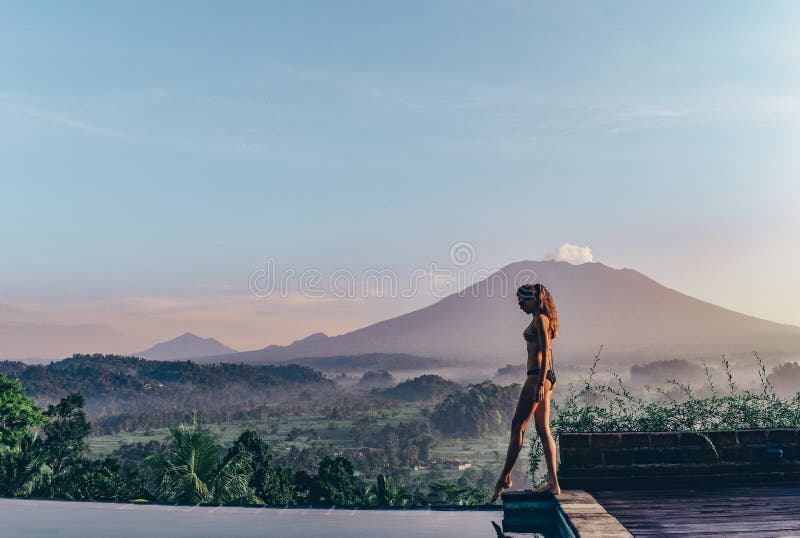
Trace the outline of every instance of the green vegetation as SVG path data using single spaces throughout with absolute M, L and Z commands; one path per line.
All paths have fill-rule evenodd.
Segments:
M 402 382 L 393 388 L 384 390 L 379 393 L 384 397 L 392 400 L 409 401 L 436 401 L 440 399 L 445 395 L 450 393 L 460 388 L 458 384 L 445 379 L 440 376 L 431 374 L 427 374 Z
M 193 426 L 182 424 L 170 429 L 172 437 L 168 450 L 163 454 L 156 454 L 145 459 L 145 463 L 151 466 L 159 479 L 154 496 L 160 501 L 174 503 L 208 503 L 216 499 L 236 497 L 235 492 L 242 496 L 241 480 L 237 480 L 237 473 L 241 473 L 241 469 L 231 466 L 218 466 L 218 448 L 213 437 Z M 218 486 L 215 491 L 214 485 Z
M 79 355 L 46 365 L 30 365 L 8 361 L 0 362 L 0 372 L 21 382 L 28 396 L 43 402 L 54 402 L 72 393 L 81 393 L 86 399 L 85 411 L 92 421 L 96 433 L 151 427 L 167 427 L 176 423 L 191 421 L 197 410 L 205 423 L 260 417 L 275 405 L 292 405 L 297 402 L 307 405 L 319 404 L 330 393 L 335 392 L 335 384 L 316 371 L 299 365 L 261 366 L 237 364 L 202 365 L 189 361 L 151 361 L 133 357 L 97 355 Z
M 472 437 L 482 436 L 507 432 L 514 412 L 514 406 L 519 396 L 521 385 L 513 385 L 506 387 L 495 385 L 487 381 L 480 384 L 472 385 L 465 391 L 460 391 L 448 396 L 441 405 L 436 407 L 431 416 L 431 422 L 441 431 L 446 434 L 456 434 Z
M 785 395 L 795 394 L 800 386 L 800 365 L 796 362 L 788 362 L 776 367 L 771 374 L 767 378 L 770 383 L 778 394 Z
M 427 422 L 412 422 L 395 425 L 388 424 L 380 428 L 376 428 L 371 425 L 370 420 L 362 420 L 355 422 L 355 444 L 368 448 L 360 449 L 358 461 L 363 463 L 362 469 L 368 472 L 374 469 L 406 467 L 410 467 L 432 459 L 432 449 L 434 445 L 434 439 L 430 426 Z
M 382 370 L 372 371 L 370 370 L 365 372 L 357 384 L 358 387 L 363 389 L 380 388 L 388 388 L 396 385 L 396 380 L 388 371 Z
M 305 367 L 200 366 L 189 362 L 157 362 L 125 357 L 79 356 L 43 367 L 30 367 L 16 363 L 0 363 L 17 381 L 0 376 L 0 494 L 8 496 L 126 501 L 140 499 L 169 503 L 266 504 L 270 505 L 321 504 L 396 506 L 461 505 L 482 504 L 497 478 L 520 385 L 499 386 L 488 381 L 466 387 L 434 375 L 422 375 L 386 389 L 362 390 L 340 386 Z M 800 395 L 781 397 L 772 387 L 776 372 L 794 372 L 794 364 L 783 365 L 769 376 L 757 355 L 762 388 L 743 391 L 735 382 L 727 359 L 722 362 L 728 386 L 721 390 L 706 367 L 706 385 L 697 389 L 674 378 L 661 387 L 632 392 L 615 373 L 611 382 L 596 383 L 599 351 L 586 379 L 555 400 L 552 426 L 556 437 L 563 432 L 616 431 L 696 431 L 800 426 Z M 542 457 L 541 446 L 531 434 L 530 468 L 536 478 Z M 645 371 L 651 373 L 678 363 L 658 363 Z M 86 389 L 91 399 L 72 389 Z
M 0 375 L 0 383 L 3 388 L 3 425 L 6 433 L 0 445 L 0 493 L 7 496 L 127 501 L 145 499 L 168 503 L 253 504 L 315 504 L 392 506 L 446 504 L 464 505 L 485 503 L 485 496 L 473 486 L 431 481 L 425 490 L 419 485 L 412 491 L 402 486 L 395 487 L 393 477 L 379 474 L 373 485 L 358 474 L 352 460 L 345 455 L 328 453 L 321 456 L 313 472 L 279 464 L 269 445 L 253 430 L 245 430 L 226 451 L 212 434 L 194 425 L 180 424 L 169 429 L 170 437 L 164 441 L 126 447 L 115 457 L 92 461 L 87 458 L 87 441 L 90 425 L 83 410 L 84 398 L 80 393 L 69 394 L 43 412 L 36 404 L 22 393 L 22 387 Z M 424 455 L 430 444 L 430 431 L 418 425 L 405 424 L 395 427 L 387 424 L 379 432 L 379 438 L 385 434 L 389 441 L 385 446 Z
M 366 493 L 365 498 L 369 503 L 367 504 L 388 507 L 397 507 L 410 505 L 413 500 L 413 496 L 408 490 L 401 488 L 395 490 L 392 478 L 379 474 L 376 479 L 376 483 L 370 486 Z
M 7 379 L 5 376 L 0 376 L 0 441 L 4 446 L 13 444 L 27 435 L 29 426 L 42 426 L 48 421 L 41 410 L 35 402 L 26 396 L 20 382 Z
M 752 353 L 759 367 L 760 390 L 744 390 L 737 386 L 729 362 L 723 354 L 721 362 L 728 383 L 723 392 L 713 381 L 709 368 L 705 366 L 705 386 L 698 390 L 675 379 L 668 380 L 665 387 L 645 387 L 644 391 L 636 394 L 627 388 L 618 374 L 613 374 L 617 384 L 597 384 L 593 382 L 602 349 L 602 345 L 579 391 L 571 384 L 566 398 L 553 403 L 554 417 L 551 426 L 556 440 L 561 432 L 701 432 L 721 430 L 800 428 L 800 391 L 790 397 L 779 396 L 774 389 L 763 362 L 756 352 Z M 536 477 L 542 461 L 542 452 L 538 439 L 534 436 L 530 453 L 530 473 Z
M 228 451 L 222 464 L 222 468 L 229 468 L 233 463 L 233 468 L 239 470 L 247 479 L 244 483 L 248 489 L 248 496 L 253 499 L 257 499 L 267 504 L 278 505 L 288 505 L 296 502 L 296 496 L 293 486 L 293 474 L 290 468 L 281 466 L 275 463 L 275 459 L 269 446 L 252 430 L 245 430 Z
M 554 404 L 556 416 L 552 427 L 559 432 L 604 432 L 623 431 L 646 432 L 656 431 L 677 432 L 692 432 L 768 428 L 800 428 L 800 392 L 792 398 L 782 398 L 776 394 L 767 376 L 765 367 L 758 355 L 754 355 L 760 366 L 762 391 L 741 390 L 736 384 L 728 360 L 723 355 L 722 364 L 728 381 L 724 394 L 713 382 L 707 368 L 707 394 L 699 395 L 689 384 L 683 384 L 671 378 L 666 385 L 676 390 L 669 391 L 660 386 L 654 389 L 648 387 L 641 393 L 636 394 L 628 390 L 617 374 L 617 385 L 593 384 L 592 379 L 599 360 L 599 353 L 580 392 L 570 388 L 567 398 Z
M 59 398 L 71 393 L 80 392 L 87 398 L 112 394 L 127 397 L 138 395 L 150 391 L 157 391 L 165 386 L 190 386 L 196 389 L 242 383 L 251 388 L 272 387 L 294 383 L 330 383 L 317 371 L 299 365 L 263 366 L 227 363 L 206 365 L 188 361 L 155 361 L 126 356 L 110 355 L 76 355 L 70 358 L 44 365 L 29 365 L 12 361 L 0 361 L 0 373 L 19 379 L 25 387 L 29 396 Z
M 122 468 L 116 460 L 91 461 L 85 456 L 86 442 L 90 427 L 83 410 L 84 400 L 79 393 L 69 394 L 56 405 L 50 405 L 44 413 L 34 402 L 23 395 L 19 383 L 10 381 L 0 373 L 3 425 L 6 434 L 0 441 L 0 494 L 8 496 L 104 500 L 129 500 L 139 496 L 140 490 L 134 479 L 135 472 Z
M 331 418 L 327 415 L 305 413 L 260 421 L 244 421 L 204 425 L 203 429 L 209 432 L 224 446 L 231 446 L 241 433 L 249 429 L 271 447 L 276 464 L 313 474 L 324 457 L 330 454 L 341 454 L 350 459 L 358 475 L 371 485 L 380 474 L 393 479 L 394 486 L 401 489 L 426 491 L 431 482 L 442 481 L 489 490 L 493 485 L 508 441 L 507 432 L 497 436 L 470 438 L 446 436 L 431 426 L 427 417 L 435 406 L 411 402 L 397 409 L 377 412 L 369 411 L 352 418 Z M 89 437 L 90 451 L 96 456 L 114 455 L 130 465 L 134 465 L 172 435 L 167 428 Z M 469 462 L 472 466 L 466 470 L 447 466 L 447 461 Z

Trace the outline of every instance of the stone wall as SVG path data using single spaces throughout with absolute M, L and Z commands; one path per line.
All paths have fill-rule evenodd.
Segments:
M 699 433 L 637 432 L 607 433 L 562 433 L 559 438 L 560 456 L 559 478 L 563 486 L 569 488 L 613 487 L 648 483 L 656 479 L 665 485 L 672 482 L 685 484 L 686 480 L 718 480 L 730 482 L 786 480 L 800 480 L 800 430 L 794 429 L 721 431 Z

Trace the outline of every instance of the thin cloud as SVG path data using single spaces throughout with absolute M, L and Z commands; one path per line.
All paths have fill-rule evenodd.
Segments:
M 771 117 L 790 118 L 796 121 L 800 119 L 800 98 L 793 96 L 774 96 L 772 97 L 767 97 L 756 100 L 755 105 L 756 109 Z
M 5 102 L 1 102 L 0 108 L 49 123 L 104 137 L 134 143 L 143 143 L 142 139 L 127 133 L 106 127 L 60 115 L 44 109 L 23 106 Z
M 145 145 L 204 151 L 241 154 L 260 159 L 271 160 L 274 154 L 259 142 L 238 139 L 234 137 L 218 140 L 205 140 L 185 138 L 175 138 L 171 139 L 138 135 L 67 116 L 47 109 L 0 101 L 0 109 L 43 122 L 63 127 L 101 137 L 138 145 Z

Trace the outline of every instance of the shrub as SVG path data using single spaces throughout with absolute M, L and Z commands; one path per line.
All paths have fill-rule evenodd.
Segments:
M 565 399 L 553 402 L 554 419 L 551 426 L 555 439 L 563 432 L 698 432 L 721 430 L 800 428 L 800 392 L 791 397 L 782 397 L 777 394 L 766 373 L 766 368 L 757 353 L 752 353 L 759 366 L 761 391 L 742 390 L 736 384 L 727 358 L 723 354 L 721 362 L 727 379 L 727 386 L 723 392 L 714 384 L 708 368 L 704 363 L 708 396 L 699 396 L 691 386 L 672 379 L 667 381 L 667 386 L 678 390 L 667 391 L 664 387 L 647 387 L 640 393 L 633 393 L 627 388 L 618 374 L 614 374 L 615 384 L 594 384 L 593 378 L 598 366 L 602 345 L 579 391 L 574 385 L 570 385 Z M 535 478 L 542 459 L 542 449 L 535 436 L 530 452 L 530 472 Z

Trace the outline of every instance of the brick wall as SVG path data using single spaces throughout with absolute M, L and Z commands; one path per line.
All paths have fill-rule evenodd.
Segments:
M 607 433 L 562 433 L 559 438 L 560 456 L 559 478 L 565 487 L 611 487 L 619 484 L 644 483 L 656 479 L 662 482 L 680 481 L 701 476 L 733 482 L 751 480 L 800 480 L 800 430 L 795 429 L 704 432 L 705 436 L 695 433 L 639 432 Z

